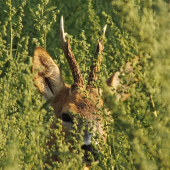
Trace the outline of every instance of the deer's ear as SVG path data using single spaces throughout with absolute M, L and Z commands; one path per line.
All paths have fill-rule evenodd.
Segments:
M 120 74 L 120 72 L 115 72 L 110 78 L 106 80 L 106 82 L 108 86 L 113 88 L 114 90 L 114 94 L 116 94 L 116 99 L 119 100 L 123 100 L 121 101 L 125 100 L 124 97 L 125 99 L 125 94 L 121 93 L 118 93 L 117 91 L 119 87 L 120 89 L 122 85 L 121 85 L 119 76 Z M 126 99 L 128 97 L 127 95 Z
M 33 62 L 33 72 L 35 73 L 34 80 L 35 85 L 37 86 L 39 90 L 43 95 L 46 99 L 49 99 L 55 95 L 63 88 L 64 84 L 61 73 L 59 68 L 50 56 L 46 51 L 46 50 L 41 47 L 36 47 L 34 51 Z
M 123 101 L 127 99 L 130 95 L 131 94 L 127 93 L 127 91 L 129 88 L 128 84 L 121 84 L 120 81 L 120 77 L 119 79 L 120 73 L 121 72 L 116 72 L 108 79 L 107 79 L 106 83 L 108 84 L 106 85 L 113 87 L 115 92 L 116 96 L 117 99 Z M 131 62 L 127 62 L 124 69 L 122 68 L 120 69 L 122 74 L 126 73 L 127 74 L 133 74 L 133 68 L 131 64 L 132 64 Z M 132 80 L 130 77 L 128 82 L 129 84 Z M 138 57 L 135 61 L 136 64 L 138 61 Z M 120 91 L 122 92 L 119 92 Z
M 116 95 L 116 99 L 119 100 L 123 101 L 127 99 L 130 95 L 129 93 L 124 93 L 123 91 L 127 91 L 128 87 L 129 86 L 123 85 L 120 83 L 120 77 L 119 79 L 120 72 L 115 72 L 109 79 L 108 78 L 106 82 L 107 84 L 107 85 L 114 88 L 114 91 Z M 123 89 L 122 90 L 122 92 L 118 92 L 119 89 Z

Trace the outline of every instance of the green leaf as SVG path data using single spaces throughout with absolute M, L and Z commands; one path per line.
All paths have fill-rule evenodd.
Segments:
M 39 110 L 41 111 L 42 109 L 47 107 L 53 99 L 52 97 L 51 99 L 47 100 L 42 106 Z
M 43 12 L 51 11 L 57 8 L 57 6 L 53 6 L 51 7 L 50 7 Z

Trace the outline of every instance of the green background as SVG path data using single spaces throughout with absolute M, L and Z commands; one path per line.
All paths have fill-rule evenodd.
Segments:
M 5 1 L 0 0 L 0 128 L 0 169 L 65 169 L 83 169 L 84 165 L 81 161 L 82 153 L 77 154 L 77 148 L 81 147 L 79 143 L 75 139 L 75 147 L 71 146 L 64 141 L 64 135 L 61 131 L 60 120 L 57 121 L 57 129 L 49 129 L 50 125 L 54 118 L 52 109 L 48 107 L 48 102 L 44 101 L 33 84 L 33 75 L 31 70 L 32 64 L 32 59 L 34 48 L 39 45 L 43 46 L 53 58 L 61 69 L 65 82 L 71 85 L 73 81 L 68 65 L 61 49 L 59 29 L 60 17 L 64 15 L 65 29 L 71 42 L 72 50 L 75 55 L 86 83 L 87 81 L 89 70 L 96 48 L 97 40 L 101 35 L 101 31 L 105 24 L 107 24 L 105 47 L 99 79 L 96 83 L 104 89 L 103 94 L 103 98 L 105 105 L 102 111 L 105 119 L 105 127 L 107 135 L 107 140 L 105 144 L 101 142 L 99 155 L 99 164 L 91 166 L 91 169 L 107 169 L 112 170 L 135 169 L 149 170 L 162 169 L 170 169 L 170 110 L 169 105 L 170 99 L 169 88 L 170 80 L 170 54 L 169 1 L 159 0 L 72 0 L 44 0 L 38 1 L 34 0 L 26 1 L 17 0 Z M 136 86 L 130 83 L 130 89 L 131 97 L 123 102 L 116 102 L 115 96 L 111 94 L 103 82 L 116 71 L 125 66 L 126 61 L 132 61 L 137 55 L 140 59 L 134 70 L 134 75 L 139 81 Z M 50 148 L 46 145 L 50 139 L 50 132 L 54 132 L 57 138 L 55 145 L 59 148 L 57 151 L 54 147 Z M 49 155 L 52 154 L 60 155 L 62 161 L 56 162 L 51 162 L 51 166 L 46 163 Z M 122 75 L 121 84 L 127 83 L 129 75 Z M 109 115 L 105 114 L 105 108 L 110 111 Z M 70 146 L 74 148 L 70 154 L 69 150 Z

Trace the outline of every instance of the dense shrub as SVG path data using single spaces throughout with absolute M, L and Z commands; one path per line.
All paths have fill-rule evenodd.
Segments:
M 32 80 L 33 76 L 31 71 L 32 63 L 32 57 L 35 46 L 40 45 L 46 49 L 60 67 L 63 76 L 68 85 L 73 82 L 68 65 L 61 49 L 59 30 L 60 16 L 63 15 L 65 22 L 65 29 L 71 41 L 72 50 L 75 55 L 80 66 L 83 77 L 87 80 L 90 65 L 96 48 L 97 40 L 101 33 L 102 27 L 107 24 L 106 38 L 105 47 L 101 69 L 97 85 L 103 87 L 103 99 L 105 103 L 102 113 L 105 118 L 105 127 L 107 134 L 107 140 L 105 144 L 101 143 L 99 157 L 99 164 L 91 166 L 91 169 L 170 169 L 170 149 L 169 145 L 170 139 L 170 109 L 169 107 L 170 97 L 169 93 L 170 89 L 170 56 L 169 5 L 169 1 L 161 0 L 88 0 L 74 0 L 70 1 L 66 0 L 59 0 L 53 1 L 43 0 L 39 1 L 35 0 L 7 0 L 0 3 L 0 104 L 0 169 L 44 169 L 45 167 L 49 169 L 81 169 L 85 166 L 81 162 L 82 153 L 77 154 L 77 148 L 80 148 L 80 144 L 76 141 L 71 154 L 69 150 L 70 145 L 64 141 L 64 135 L 61 131 L 60 120 L 57 121 L 57 129 L 50 129 L 50 125 L 54 118 L 52 109 L 48 107 L 48 101 L 44 101 L 35 88 Z M 132 61 L 137 55 L 140 61 L 134 69 L 134 80 L 137 79 L 138 84 L 131 83 L 129 91 L 132 96 L 123 102 L 116 102 L 115 97 L 103 83 L 110 75 L 124 67 L 127 61 Z M 50 139 L 50 134 L 53 130 L 57 138 L 56 143 L 59 149 L 55 151 L 55 147 L 50 148 L 46 145 Z M 45 164 L 50 154 L 60 155 L 61 162 L 51 162 L 52 166 Z M 121 75 L 122 79 L 122 84 L 126 83 L 129 75 Z M 105 107 L 110 112 L 109 117 L 105 112 Z

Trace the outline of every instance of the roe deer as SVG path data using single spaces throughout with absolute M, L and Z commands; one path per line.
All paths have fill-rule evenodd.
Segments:
M 70 112 L 74 113 L 78 113 L 88 121 L 95 121 L 94 125 L 87 123 L 87 127 L 93 126 L 93 130 L 101 135 L 105 133 L 102 128 L 102 121 L 98 121 L 98 119 L 102 119 L 100 115 L 93 114 L 93 112 L 98 112 L 98 108 L 102 108 L 103 104 L 102 99 L 100 98 L 97 105 L 97 101 L 99 94 L 98 90 L 91 85 L 93 81 L 97 81 L 97 75 L 96 73 L 99 69 L 97 62 L 98 55 L 102 53 L 104 47 L 102 43 L 102 38 L 98 40 L 98 45 L 94 57 L 95 59 L 92 64 L 90 68 L 90 72 L 88 80 L 88 85 L 85 87 L 83 79 L 77 62 L 76 61 L 75 57 L 71 51 L 70 43 L 69 40 L 66 41 L 65 37 L 67 33 L 64 32 L 64 28 L 63 17 L 61 17 L 60 26 L 60 37 L 63 50 L 68 62 L 73 76 L 74 82 L 70 87 L 65 83 L 62 77 L 60 69 L 47 52 L 41 47 L 36 47 L 34 52 L 33 61 L 33 72 L 35 72 L 34 83 L 38 88 L 40 92 L 47 100 L 53 98 L 50 104 L 54 110 L 54 113 L 56 117 L 61 119 L 66 138 L 70 131 L 72 126 L 73 115 L 70 114 Z M 81 148 L 85 150 L 85 154 L 83 158 L 83 162 L 85 162 L 87 167 L 90 166 L 91 162 L 88 158 L 87 152 L 90 151 L 93 155 L 93 148 L 91 142 L 92 135 L 85 128 L 83 137 L 84 141 L 84 146 L 83 144 Z M 108 86 L 112 86 L 116 90 L 119 84 L 119 72 L 115 72 L 106 82 Z M 117 98 L 124 100 L 130 96 L 127 94 L 117 94 Z M 88 96 L 92 99 L 84 98 L 84 93 L 81 92 L 82 89 L 87 90 Z M 103 29 L 103 37 L 105 36 L 106 26 Z M 101 55 L 98 61 L 100 65 L 101 59 Z

